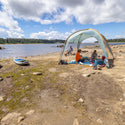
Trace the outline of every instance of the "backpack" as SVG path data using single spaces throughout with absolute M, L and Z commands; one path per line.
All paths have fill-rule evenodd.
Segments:
M 63 60 L 59 60 L 61 61 L 57 64 L 66 65 L 68 64 L 67 61 Z

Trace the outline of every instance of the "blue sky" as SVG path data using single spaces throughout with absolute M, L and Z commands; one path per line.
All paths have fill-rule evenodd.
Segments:
M 123 38 L 125 38 L 125 1 L 123 0 L 0 0 L 0 38 L 25 38 L 46 39 L 61 39 L 65 40 L 70 34 L 78 30 L 92 28 L 97 30 L 102 34 L 108 39 Z

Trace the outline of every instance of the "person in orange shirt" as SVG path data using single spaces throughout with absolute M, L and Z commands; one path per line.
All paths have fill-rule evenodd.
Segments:
M 76 54 L 76 62 L 84 62 L 85 59 L 82 58 L 82 54 L 81 56 L 80 54 L 82 50 L 80 49 L 79 48 Z

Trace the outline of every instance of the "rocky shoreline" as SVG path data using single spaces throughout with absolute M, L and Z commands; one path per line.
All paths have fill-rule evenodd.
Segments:
M 81 125 L 109 125 L 109 124 L 113 125 L 124 124 L 125 115 L 124 111 L 125 107 L 125 63 L 125 45 L 112 45 L 111 48 L 113 52 L 115 59 L 114 65 L 112 68 L 108 69 L 105 67 L 100 70 L 95 70 L 91 67 L 73 64 L 69 65 L 58 65 L 58 62 L 60 54 L 58 53 L 36 56 L 24 57 L 30 62 L 30 66 L 20 66 L 15 64 L 12 59 L 6 59 L 0 60 L 0 65 L 2 66 L 0 69 L 0 122 L 1 125 L 67 125 L 72 125 L 76 124 Z M 81 49 L 83 50 L 82 54 L 84 56 L 89 56 L 95 48 L 98 52 L 98 56 L 102 56 L 102 51 L 99 46 L 89 46 Z M 73 55 L 62 58 L 68 61 L 74 59 L 74 55 Z
M 6 49 L 2 46 L 0 46 L 0 49 Z

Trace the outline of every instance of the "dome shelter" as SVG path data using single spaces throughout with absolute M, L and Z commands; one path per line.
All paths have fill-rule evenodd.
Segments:
M 108 68 L 112 67 L 114 61 L 114 57 L 111 49 L 108 43 L 108 39 L 107 41 L 106 38 L 96 30 L 94 29 L 93 29 L 89 28 L 91 29 L 86 29 L 77 31 L 73 33 L 65 40 L 64 47 L 61 54 L 60 60 L 61 60 L 64 53 L 68 45 L 68 44 L 72 43 L 76 43 L 77 45 L 77 50 L 79 49 L 80 45 L 85 39 L 93 37 L 97 39 L 98 43 L 100 46 L 103 52 L 103 54 L 105 57 L 105 61 L 104 61 L 106 65 L 107 69 Z

